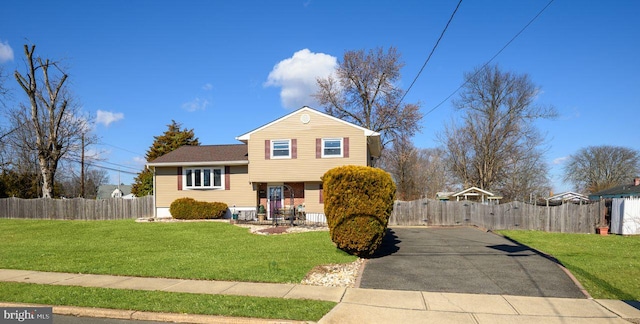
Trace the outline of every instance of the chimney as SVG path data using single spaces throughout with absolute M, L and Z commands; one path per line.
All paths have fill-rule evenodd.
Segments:
M 636 177 L 635 179 L 634 177 L 634 186 L 639 186 L 640 184 L 640 177 Z

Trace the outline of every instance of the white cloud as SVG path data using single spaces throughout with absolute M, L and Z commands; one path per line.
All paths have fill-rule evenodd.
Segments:
M 104 151 L 89 147 L 89 148 L 86 149 L 84 153 L 86 157 L 96 158 L 100 158 L 101 154 L 105 153 L 104 152 Z
M 570 110 L 570 112 L 563 114 L 560 116 L 560 120 L 566 121 L 567 120 L 573 120 L 578 119 L 581 117 L 581 113 L 579 108 L 575 107 L 571 107 Z
M 207 99 L 195 98 L 195 99 L 189 102 L 182 104 L 181 108 L 189 112 L 194 112 L 200 110 L 205 110 L 208 105 L 209 105 L 209 101 Z
M 318 103 L 311 95 L 317 92 L 318 88 L 316 78 L 325 78 L 334 72 L 337 66 L 337 58 L 327 54 L 321 53 L 314 53 L 307 49 L 303 49 L 293 54 L 291 58 L 285 59 L 276 64 L 270 73 L 267 80 L 264 84 L 265 87 L 272 86 L 281 87 L 280 97 L 282 105 L 286 108 L 292 109 L 299 108 L 303 106 L 314 106 Z
M 557 158 L 552 161 L 554 165 L 557 165 L 562 164 L 567 160 L 569 159 L 569 156 L 567 156 L 563 157 Z
M 8 43 L 9 42 L 1 42 L 0 40 L 0 63 L 5 63 L 3 62 L 11 61 L 14 59 L 14 55 L 13 50 Z
M 133 164 L 137 166 L 144 166 L 147 162 L 145 158 L 137 156 L 133 158 Z
M 206 91 L 209 91 L 213 89 L 213 85 L 209 83 L 205 83 L 207 84 L 203 85 L 202 89 Z
M 124 119 L 124 114 L 122 113 L 114 113 L 114 112 L 98 110 L 97 112 L 96 123 L 100 124 L 104 124 L 107 128 L 111 123 Z

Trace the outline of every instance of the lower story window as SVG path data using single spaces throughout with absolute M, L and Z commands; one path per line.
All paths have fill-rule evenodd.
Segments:
M 223 189 L 223 184 L 222 180 L 223 172 L 223 168 L 191 168 L 189 169 L 185 169 L 185 176 L 184 180 L 185 188 L 190 189 Z

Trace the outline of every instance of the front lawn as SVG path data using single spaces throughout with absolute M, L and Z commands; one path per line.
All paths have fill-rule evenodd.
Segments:
M 314 266 L 322 264 L 352 262 L 357 258 L 335 248 L 327 232 L 311 232 L 281 235 L 257 235 L 249 233 L 248 229 L 220 222 L 165 222 L 137 223 L 132 220 L 106 221 L 78 221 L 20 220 L 0 219 L 0 268 L 63 272 L 196 279 L 286 283 L 299 283 Z
M 535 231 L 497 231 L 501 234 L 523 244 L 553 256 L 561 262 L 578 280 L 594 298 L 630 300 L 640 300 L 640 236 L 622 236 L 614 235 L 604 236 L 589 234 L 548 233 Z
M 237 296 L 177 293 L 158 291 L 146 291 L 83 287 L 44 285 L 7 282 L 0 282 L 0 300 L 7 302 L 29 303 L 47 305 L 60 305 L 117 309 L 157 312 L 179 313 L 263 318 L 308 321 L 318 321 L 335 306 L 336 302 L 306 300 Z

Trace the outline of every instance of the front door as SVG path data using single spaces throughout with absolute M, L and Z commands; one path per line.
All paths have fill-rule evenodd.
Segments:
M 283 206 L 283 186 L 268 186 L 267 203 L 268 207 L 267 208 L 267 216 L 270 220 L 274 217 Z

